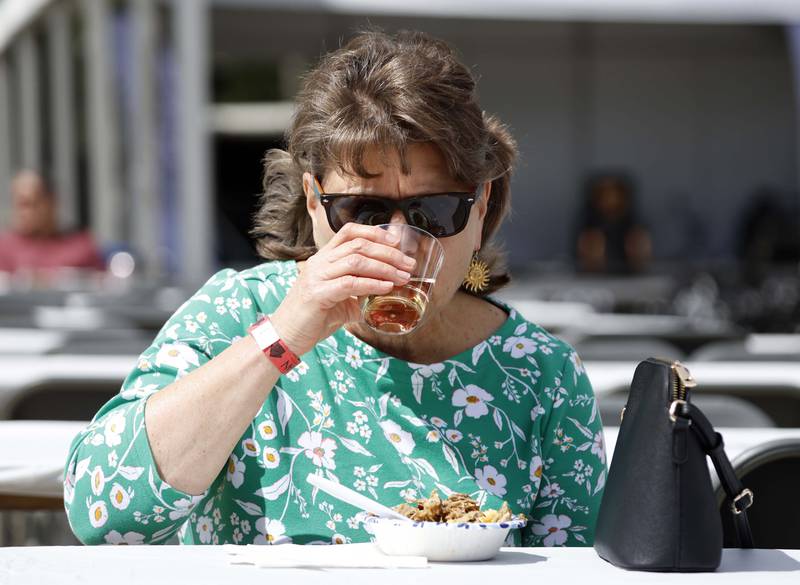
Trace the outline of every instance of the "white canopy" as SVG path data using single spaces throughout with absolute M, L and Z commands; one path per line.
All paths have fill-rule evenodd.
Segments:
M 800 1 L 796 0 L 510 0 L 381 0 L 211 0 L 212 5 L 268 9 L 277 8 L 327 11 L 333 13 L 411 15 L 438 17 L 461 17 L 474 18 L 564 20 L 715 23 L 769 23 L 800 24 Z M 11 38 L 37 17 L 40 11 L 55 0 L 0 0 L 0 53 L 4 50 Z

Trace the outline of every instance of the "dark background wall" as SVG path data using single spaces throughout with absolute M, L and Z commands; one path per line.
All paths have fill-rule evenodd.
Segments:
M 482 105 L 511 125 L 520 147 L 521 159 L 513 184 L 514 212 L 503 232 L 514 266 L 523 267 L 533 261 L 569 261 L 576 219 L 582 204 L 582 185 L 588 171 L 605 167 L 627 170 L 636 179 L 641 217 L 653 234 L 657 259 L 722 258 L 734 255 L 738 222 L 754 189 L 766 184 L 778 189 L 789 204 L 795 203 L 798 179 L 797 122 L 795 115 L 791 69 L 783 29 L 778 26 L 548 23 L 383 17 L 375 18 L 299 13 L 216 10 L 213 21 L 214 59 L 219 72 L 230 63 L 250 62 L 278 87 L 261 92 L 289 100 L 297 86 L 296 74 L 368 22 L 390 30 L 414 27 L 452 42 L 478 76 Z M 242 173 L 251 193 L 258 192 L 261 168 L 253 154 L 228 164 L 228 172 Z

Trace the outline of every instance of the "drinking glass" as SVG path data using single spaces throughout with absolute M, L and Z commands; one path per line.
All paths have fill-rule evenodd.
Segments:
M 406 334 L 414 329 L 422 322 L 429 300 L 429 296 L 444 259 L 444 251 L 440 242 L 429 233 L 419 228 L 405 224 L 393 223 L 378 226 L 389 231 L 400 239 L 398 249 L 416 260 L 416 266 L 411 271 L 411 279 L 404 285 L 395 287 L 388 293 L 381 295 L 371 295 L 365 298 L 362 305 L 362 315 L 366 323 L 377 332 L 395 335 Z

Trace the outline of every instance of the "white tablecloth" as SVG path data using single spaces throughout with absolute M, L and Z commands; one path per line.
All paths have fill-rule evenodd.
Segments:
M 107 547 L 33 547 L 0 549 L 0 582 L 16 585 L 30 585 L 46 583 L 85 585 L 175 585 L 186 582 L 195 585 L 229 583 L 233 585 L 264 584 L 301 585 L 379 583 L 383 585 L 433 584 L 438 585 L 486 585 L 492 583 L 582 585 L 622 585 L 630 583 L 723 583 L 727 585 L 794 584 L 800 582 L 800 550 L 725 550 L 720 568 L 716 573 L 668 574 L 623 571 L 601 560 L 591 548 L 556 549 L 552 548 L 504 549 L 495 560 L 481 563 L 443 564 L 431 563 L 427 569 L 263 569 L 252 566 L 229 566 L 227 552 L 221 547 L 186 546 L 136 547 Z

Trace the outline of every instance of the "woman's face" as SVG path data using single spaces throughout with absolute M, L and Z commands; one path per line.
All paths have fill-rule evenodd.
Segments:
M 322 185 L 324 193 L 347 193 L 377 195 L 395 199 L 400 199 L 427 194 L 449 192 L 470 192 L 475 186 L 460 183 L 452 178 L 447 171 L 446 164 L 438 148 L 428 143 L 411 145 L 407 150 L 408 174 L 403 174 L 400 164 L 399 155 L 395 152 L 382 157 L 379 151 L 368 152 L 365 161 L 366 170 L 379 175 L 370 179 L 345 175 L 335 171 L 326 173 Z M 428 312 L 435 311 L 448 303 L 459 288 L 466 274 L 473 252 L 481 248 L 481 233 L 488 202 L 490 183 L 485 183 L 479 193 L 479 198 L 471 208 L 469 220 L 465 228 L 457 234 L 439 239 L 444 249 L 445 259 L 434 287 Z M 304 188 L 306 195 L 307 209 L 313 223 L 314 239 L 317 247 L 321 248 L 335 235 L 330 227 L 323 207 L 314 194 L 312 176 L 307 172 L 304 176 Z M 406 222 L 399 211 L 391 221 Z

